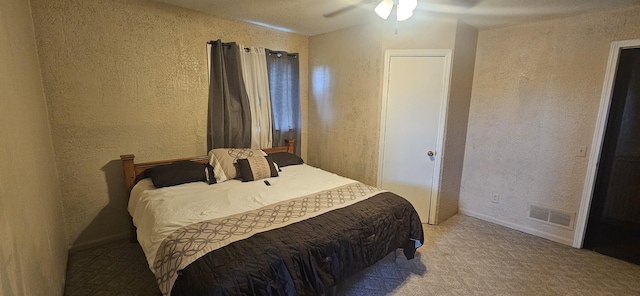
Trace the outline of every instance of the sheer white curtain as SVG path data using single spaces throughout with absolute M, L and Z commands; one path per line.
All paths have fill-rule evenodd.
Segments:
M 271 148 L 273 144 L 272 129 L 272 114 L 268 75 L 265 49 L 256 47 L 245 47 L 240 45 L 244 50 L 241 55 L 241 60 L 242 74 L 250 104 L 251 114 L 251 148 Z

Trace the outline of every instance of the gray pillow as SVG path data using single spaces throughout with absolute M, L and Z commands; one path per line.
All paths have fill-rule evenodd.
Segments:
M 304 164 L 304 161 L 298 156 L 297 155 L 286 152 L 280 152 L 278 153 L 270 154 L 270 155 L 275 163 L 280 167 L 285 167 L 291 165 L 295 165 Z
M 180 161 L 154 167 L 145 171 L 144 176 L 151 179 L 155 187 L 158 188 L 173 186 L 191 182 L 206 181 L 206 164 L 190 161 Z

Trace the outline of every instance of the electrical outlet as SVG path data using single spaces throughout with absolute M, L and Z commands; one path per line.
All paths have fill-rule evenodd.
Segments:
M 494 194 L 491 201 L 493 202 L 491 203 L 499 203 L 500 196 L 498 194 Z

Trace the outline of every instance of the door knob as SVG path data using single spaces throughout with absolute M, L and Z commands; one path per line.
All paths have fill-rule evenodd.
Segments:
M 436 153 L 432 151 L 428 151 L 427 154 L 429 156 L 434 156 L 435 154 Z

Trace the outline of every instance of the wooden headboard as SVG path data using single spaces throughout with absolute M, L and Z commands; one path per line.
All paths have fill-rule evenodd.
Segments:
M 143 178 L 144 172 L 146 170 L 160 165 L 169 164 L 178 161 L 182 161 L 186 160 L 204 163 L 208 163 L 208 155 L 201 156 L 182 158 L 140 163 L 135 163 L 134 160 L 135 156 L 132 154 L 120 155 L 121 160 L 122 160 L 127 191 L 129 194 L 136 183 Z M 285 146 L 262 149 L 264 151 L 268 154 L 283 152 L 294 153 L 294 140 L 285 140 Z

